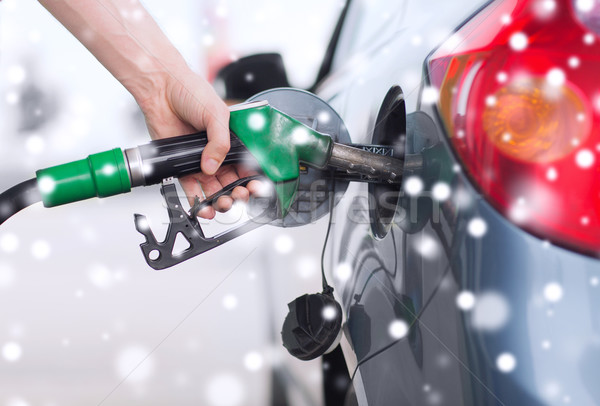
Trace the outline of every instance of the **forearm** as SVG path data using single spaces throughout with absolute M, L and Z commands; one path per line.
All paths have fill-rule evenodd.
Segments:
M 141 4 L 137 1 L 101 0 L 39 0 L 41 4 L 71 32 L 127 89 L 141 105 L 145 103 L 164 87 L 169 75 L 187 75 L 187 66 L 180 53 L 176 50 Z

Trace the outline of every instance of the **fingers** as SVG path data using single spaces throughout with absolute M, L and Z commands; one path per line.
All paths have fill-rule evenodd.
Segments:
M 214 175 L 226 156 L 230 146 L 229 119 L 229 110 L 227 106 L 218 96 L 212 87 L 201 77 L 193 73 L 184 75 L 169 84 L 167 91 L 167 97 L 174 113 L 184 122 L 199 130 L 207 129 L 208 143 L 202 155 L 201 167 L 203 174 Z
M 216 175 L 222 185 L 228 185 L 243 177 L 239 175 L 234 166 L 227 166 L 219 170 Z M 244 187 L 239 186 L 234 188 L 231 195 L 231 198 L 236 201 L 239 200 L 247 202 L 249 198 L 249 194 L 248 190 Z
M 185 193 L 191 208 L 193 206 L 196 195 L 202 201 L 205 197 L 205 193 L 199 182 L 195 175 L 191 175 L 184 177 L 180 178 L 180 183 Z M 208 219 L 212 219 L 216 216 L 215 209 L 209 206 L 202 209 L 197 216 Z
M 187 176 L 180 179 L 180 182 L 188 198 L 191 207 L 193 203 L 196 195 L 202 200 L 216 193 L 225 187 L 241 178 L 254 175 L 258 172 L 239 166 L 228 165 L 230 166 L 220 167 L 216 174 L 212 176 L 203 173 Z M 203 218 L 212 219 L 216 215 L 215 211 L 224 212 L 230 210 L 234 202 L 240 200 L 246 202 L 249 200 L 250 194 L 260 194 L 262 183 L 256 180 L 252 180 L 246 187 L 239 186 L 234 188 L 230 196 L 222 196 L 210 207 L 204 208 L 198 215 Z
M 203 152 L 202 157 L 201 166 L 202 172 L 210 175 L 215 174 L 217 170 L 223 161 L 230 147 L 229 118 L 229 111 L 225 104 L 217 107 L 214 112 L 208 109 L 204 113 L 211 116 L 206 118 L 208 143 Z
M 249 194 L 254 195 L 259 195 L 262 189 L 262 183 L 258 180 L 253 180 L 246 185 L 246 190 Z M 239 176 L 241 178 L 257 175 L 259 173 L 255 170 L 251 169 L 241 165 L 236 165 L 236 169 Z

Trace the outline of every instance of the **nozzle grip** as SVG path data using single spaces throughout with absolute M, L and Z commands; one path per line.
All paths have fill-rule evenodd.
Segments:
M 208 142 L 207 133 L 203 131 L 193 134 L 156 140 L 125 151 L 132 177 L 133 186 L 158 184 L 164 179 L 171 177 L 181 177 L 200 172 L 201 156 Z M 247 150 L 237 137 L 231 132 L 230 139 L 231 147 L 225 159 L 224 164 L 233 164 L 241 162 L 247 155 Z M 140 154 L 138 158 L 135 154 Z

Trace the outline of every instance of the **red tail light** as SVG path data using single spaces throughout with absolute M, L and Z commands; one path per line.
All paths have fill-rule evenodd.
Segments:
M 543 238 L 596 255 L 600 252 L 600 38 L 579 18 L 572 2 L 564 0 L 527 1 L 505 0 L 491 3 L 461 28 L 427 60 L 429 79 L 439 94 L 438 109 L 454 148 L 473 180 L 497 209 L 509 219 Z

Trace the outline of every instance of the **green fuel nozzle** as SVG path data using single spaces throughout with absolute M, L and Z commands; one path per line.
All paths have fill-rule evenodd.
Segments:
M 36 171 L 36 178 L 21 183 L 0 194 L 0 225 L 21 209 L 41 200 L 46 208 L 95 197 L 101 198 L 129 192 L 132 188 L 160 183 L 170 222 L 164 239 L 160 242 L 152 232 L 145 215 L 134 214 L 135 227 L 146 239 L 140 246 L 147 263 L 154 269 L 165 269 L 219 246 L 264 224 L 291 226 L 306 224 L 328 212 L 337 192 L 336 187 L 344 189 L 349 181 L 400 184 L 404 168 L 419 167 L 422 163 L 417 156 L 405 155 L 393 145 L 350 144 L 350 137 L 340 117 L 331 106 L 311 93 L 295 89 L 270 89 L 253 97 L 254 101 L 232 106 L 229 121 L 231 147 L 222 164 L 248 163 L 249 158 L 274 185 L 274 196 L 253 199 L 251 219 L 222 233 L 207 238 L 197 217 L 198 212 L 224 195 L 230 194 L 236 186 L 245 185 L 258 176 L 252 176 L 237 180 L 202 201 L 197 196 L 189 211 L 183 208 L 173 179 L 200 172 L 202 154 L 209 140 L 205 132 L 158 140 L 124 150 L 118 148 L 91 155 L 84 159 Z M 181 234 L 190 245 L 180 253 L 174 248 Z
M 207 141 L 206 132 L 159 140 L 123 151 L 119 148 L 91 155 L 84 159 L 40 170 L 35 173 L 44 206 L 51 207 L 95 197 L 106 197 L 130 191 L 132 187 L 157 184 L 166 178 L 183 176 L 200 171 L 201 156 Z M 250 152 L 266 176 L 274 183 L 281 214 L 285 216 L 296 195 L 300 163 L 319 168 L 325 167 L 331 155 L 333 143 L 331 138 L 312 129 L 272 107 L 266 102 L 257 102 L 233 106 L 230 116 L 231 148 L 223 164 L 242 162 Z

